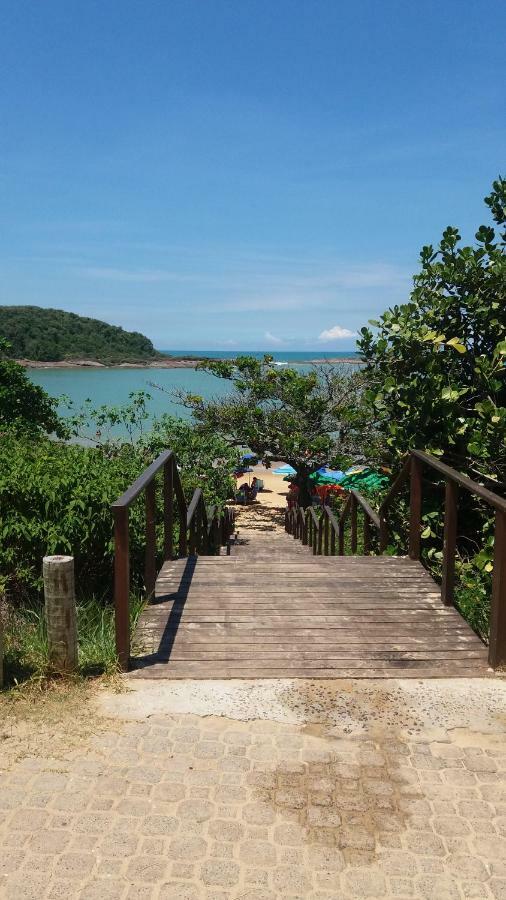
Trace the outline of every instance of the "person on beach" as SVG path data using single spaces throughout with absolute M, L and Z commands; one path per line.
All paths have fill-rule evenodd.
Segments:
M 290 485 L 289 490 L 287 496 L 287 500 L 288 508 L 294 508 L 298 503 L 299 492 L 299 488 L 293 481 Z

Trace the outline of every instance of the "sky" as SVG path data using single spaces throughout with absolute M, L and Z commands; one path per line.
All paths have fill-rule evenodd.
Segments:
M 160 349 L 351 349 L 359 329 L 389 306 L 407 300 L 422 244 L 436 243 L 444 227 L 456 224 L 467 242 L 490 216 L 482 201 L 495 177 L 505 170 L 506 120 L 504 103 L 506 6 L 501 0 L 424 0 L 418 3 L 399 0 L 41 0 L 0 0 L 0 303 L 62 308 L 146 333 Z

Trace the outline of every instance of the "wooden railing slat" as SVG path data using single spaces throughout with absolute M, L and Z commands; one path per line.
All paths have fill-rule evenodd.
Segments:
M 443 567 L 441 593 L 442 601 L 444 605 L 452 605 L 454 601 L 455 575 L 455 563 L 457 528 L 457 516 L 458 486 L 455 481 L 447 479 L 445 490 L 445 510 L 444 527 L 443 550 Z

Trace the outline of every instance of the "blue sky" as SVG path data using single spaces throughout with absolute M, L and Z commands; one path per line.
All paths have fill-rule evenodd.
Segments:
M 500 2 L 371 0 L 146 0 L 3 0 L 0 7 L 0 303 L 53 306 L 100 318 L 148 334 L 159 348 L 348 349 L 355 343 L 351 334 L 390 304 L 406 299 L 422 244 L 437 240 L 446 224 L 458 225 L 467 240 L 488 216 L 482 199 L 505 164 L 504 45 L 506 6 Z

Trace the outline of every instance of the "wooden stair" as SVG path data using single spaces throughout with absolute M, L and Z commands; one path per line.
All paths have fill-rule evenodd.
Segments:
M 156 583 L 155 600 L 141 615 L 134 641 L 133 677 L 164 678 L 381 678 L 481 676 L 490 674 L 485 646 L 453 607 L 442 606 L 438 587 L 420 563 L 403 557 L 375 556 L 313 556 L 309 549 L 282 531 L 264 533 L 245 533 L 233 547 L 229 557 L 200 556 L 170 561 L 163 566 Z

